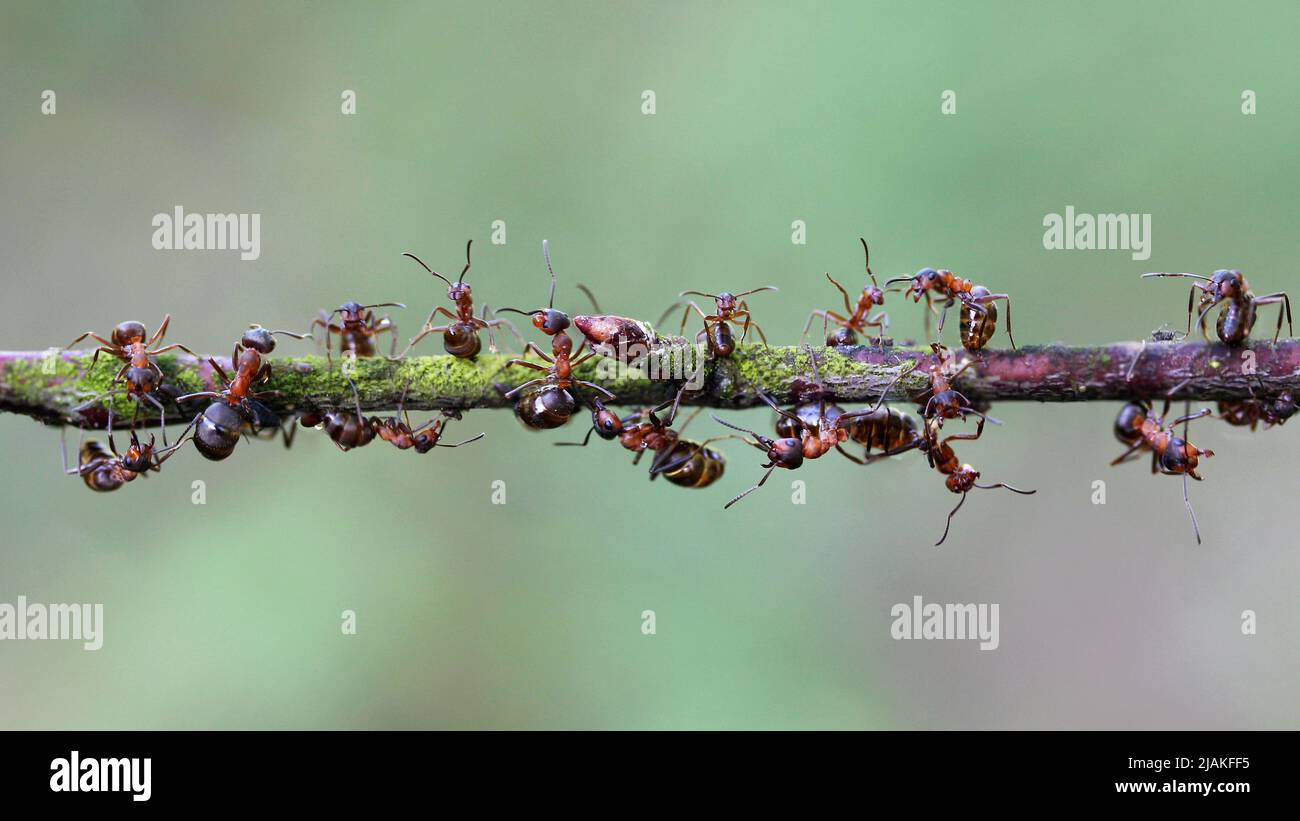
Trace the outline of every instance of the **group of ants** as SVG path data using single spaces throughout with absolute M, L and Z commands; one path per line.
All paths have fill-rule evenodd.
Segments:
M 722 476 L 726 459 L 709 445 L 734 438 L 765 453 L 764 473 L 758 482 L 726 503 L 727 509 L 762 486 L 777 468 L 793 470 L 834 450 L 861 466 L 911 450 L 920 451 L 951 492 L 962 497 L 948 515 L 940 545 L 947 539 L 953 518 L 971 490 L 1001 488 L 1024 495 L 1035 493 L 1002 482 L 980 484 L 980 472 L 957 458 L 951 443 L 979 439 L 989 418 L 987 404 L 970 400 L 952 384 L 975 360 L 959 363 L 942 343 L 930 343 L 936 356 L 924 368 L 929 387 L 917 397 L 917 417 L 886 404 L 892 381 L 872 407 L 847 412 L 825 391 L 811 347 L 814 394 L 797 396 L 790 410 L 760 390 L 757 397 L 777 413 L 774 438 L 713 416 L 713 420 L 735 432 L 694 443 L 672 428 L 688 384 L 663 403 L 621 417 L 606 406 L 617 398 L 602 386 L 574 377 L 574 368 L 599 353 L 649 341 L 647 326 L 635 320 L 597 313 L 572 319 L 585 338 L 574 348 L 569 314 L 554 308 L 556 278 L 545 240 L 542 251 L 551 280 L 547 308 L 482 310 L 477 317 L 469 283 L 471 241 L 466 247 L 466 264 L 454 283 L 410 253 L 405 254 L 446 285 L 454 311 L 439 304 L 399 356 L 397 326 L 388 315 L 376 316 L 375 309 L 405 306 L 400 303 L 345 304 L 316 318 L 307 332 L 274 331 L 252 324 L 235 346 L 228 371 L 215 359 L 208 359 L 223 388 L 182 395 L 166 384 L 155 357 L 172 350 L 192 351 L 179 343 L 160 347 L 171 317 L 167 316 L 151 337 L 141 322 L 117 324 L 109 340 L 89 331 L 67 345 L 69 349 L 89 337 L 99 343 L 90 366 L 104 353 L 124 362 L 107 393 L 77 408 L 80 412 L 110 396 L 124 394 L 137 402 L 127 450 L 119 454 L 113 440 L 112 404 L 108 403 L 108 445 L 82 438 L 78 465 L 70 467 L 63 449 L 64 473 L 79 475 L 93 491 L 112 491 L 160 466 L 189 440 L 207 460 L 225 460 L 243 437 L 282 434 L 287 448 L 296 429 L 293 418 L 285 425 L 260 400 L 278 392 L 257 389 L 270 379 L 271 364 L 262 358 L 275 350 L 277 334 L 311 340 L 320 329 L 329 361 L 336 337 L 341 356 L 375 357 L 377 336 L 391 334 L 390 359 L 401 360 L 425 337 L 441 332 L 446 353 L 472 361 L 481 351 L 480 331 L 496 351 L 493 331 L 505 327 L 524 345 L 521 355 L 505 364 L 539 371 L 541 376 L 516 386 L 496 385 L 526 428 L 551 430 L 569 422 L 583 393 L 593 422 L 584 440 L 556 444 L 586 446 L 593 434 L 641 455 L 654 451 L 649 473 L 681 487 L 705 488 Z M 925 301 L 926 337 L 934 314 L 941 335 L 948 309 L 960 305 L 960 340 L 966 351 L 980 351 L 995 333 L 999 302 L 1005 302 L 1007 334 L 1013 348 L 1009 294 L 993 292 L 948 270 L 928 268 L 878 284 L 870 265 L 869 246 L 861 239 L 869 281 L 856 300 L 827 272 L 826 277 L 843 297 L 844 311 L 813 310 L 804 326 L 804 340 L 818 318 L 828 347 L 854 345 L 862 335 L 883 346 L 890 319 L 882 309 L 886 294 L 900 290 L 916 304 Z M 1114 434 L 1127 449 L 1110 464 L 1116 465 L 1150 452 L 1152 472 L 1183 476 L 1184 499 L 1198 544 L 1201 536 L 1187 493 L 1187 476 L 1199 481 L 1198 460 L 1214 454 L 1187 441 L 1187 423 L 1214 414 L 1207 408 L 1166 421 L 1172 396 L 1182 385 L 1171 390 L 1159 415 L 1148 398 L 1125 403 L 1115 421 Z M 404 408 L 409 381 L 393 417 L 364 417 L 356 387 L 349 377 L 356 408 L 308 410 L 297 415 L 297 425 L 321 429 L 345 452 L 379 438 L 400 449 L 425 453 L 436 447 L 461 447 L 483 438 L 484 434 L 450 445 L 441 441 L 449 420 L 462 418 L 460 411 L 450 410 L 415 426 Z M 1209 277 L 1188 273 L 1149 273 L 1142 276 L 1194 279 L 1188 302 L 1188 335 L 1194 320 L 1208 340 L 1206 321 L 1213 308 L 1223 305 L 1215 328 L 1226 346 L 1241 346 L 1250 335 L 1259 305 L 1280 304 L 1275 343 L 1285 318 L 1290 328 L 1291 305 L 1285 292 L 1255 297 L 1239 270 L 1219 270 Z M 694 313 L 703 323 L 694 341 L 704 341 L 711 357 L 728 358 L 753 329 L 766 346 L 766 335 L 753 319 L 745 297 L 777 288 L 766 286 L 737 293 L 685 291 L 679 297 L 701 296 L 715 301 L 710 314 L 692 300 L 675 302 L 659 321 L 682 308 L 681 333 Z M 1219 417 L 1236 426 L 1280 425 L 1296 411 L 1295 397 L 1285 391 L 1272 396 L 1219 402 Z M 173 444 L 166 443 L 166 409 L 161 398 L 181 407 L 191 401 L 208 400 Z M 148 401 L 160 412 L 164 447 L 140 440 L 136 424 L 141 403 Z M 551 341 L 550 354 L 523 336 L 501 313 L 523 314 Z M 977 418 L 974 431 L 942 435 L 945 420 Z M 865 448 L 862 458 L 844 449 L 849 441 Z

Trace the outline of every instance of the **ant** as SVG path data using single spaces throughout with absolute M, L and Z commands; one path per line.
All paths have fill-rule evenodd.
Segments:
M 487 329 L 490 350 L 495 352 L 496 348 L 491 329 L 505 325 L 518 334 L 508 320 L 495 318 L 487 320 L 488 310 L 486 305 L 482 309 L 483 319 L 474 316 L 471 286 L 462 282 L 471 265 L 470 256 L 472 240 L 466 246 L 466 263 L 457 281 L 453 283 L 445 277 L 432 269 L 413 253 L 406 252 L 402 255 L 415 261 L 429 273 L 445 282 L 448 287 L 448 297 L 456 306 L 455 314 L 441 305 L 432 310 L 421 332 L 411 340 L 399 358 L 404 358 L 415 345 L 431 333 L 442 333 L 444 349 L 450 354 L 459 358 L 473 360 L 481 350 L 481 341 L 478 335 L 479 330 Z M 434 318 L 440 314 L 452 320 L 450 325 L 434 326 Z
M 497 310 L 529 315 L 534 326 L 552 339 L 552 350 L 550 356 L 530 340 L 525 346 L 521 357 L 509 360 L 504 367 L 519 366 L 543 372 L 545 376 L 525 382 L 503 393 L 505 398 L 511 398 L 530 388 L 541 386 L 540 390 L 527 394 L 522 402 L 516 405 L 516 413 L 529 427 L 557 427 L 567 421 L 576 405 L 569 389 L 579 385 L 599 393 L 609 400 L 615 399 L 615 395 L 595 383 L 573 378 L 573 369 L 595 355 L 593 351 L 579 357 L 586 345 L 586 338 L 574 351 L 572 338 L 567 333 L 570 323 L 568 314 L 553 308 L 557 280 L 549 256 L 548 240 L 543 240 L 543 254 L 551 279 L 550 293 L 547 308 L 526 311 L 515 308 L 502 308 Z M 531 352 L 549 364 L 549 367 L 524 359 Z M 531 407 L 537 412 L 529 414 L 527 407 Z
M 1233 347 L 1241 346 L 1250 334 L 1256 319 L 1257 307 L 1281 302 L 1273 342 L 1277 343 L 1284 315 L 1288 326 L 1289 334 L 1294 335 L 1289 296 L 1283 291 L 1261 297 L 1254 297 L 1241 271 L 1222 269 L 1214 272 L 1211 277 L 1188 273 L 1171 273 L 1155 272 L 1142 274 L 1142 278 L 1161 277 L 1176 277 L 1202 280 L 1204 284 L 1194 281 L 1189 292 L 1187 333 L 1191 333 L 1191 321 L 1193 306 L 1198 289 L 1201 293 L 1197 309 L 1197 324 L 1208 341 L 1205 319 L 1212 309 L 1222 303 L 1228 303 L 1219 315 L 1216 325 L 1217 335 L 1224 344 Z
M 332 369 L 331 344 L 331 334 L 339 334 L 340 354 L 345 355 L 349 352 L 356 357 L 375 357 L 374 337 L 382 333 L 391 333 L 390 357 L 395 355 L 398 338 L 396 325 L 387 314 L 377 319 L 371 309 L 385 307 L 405 308 L 405 304 L 394 302 L 363 305 L 351 301 L 343 304 L 328 314 L 321 308 L 320 316 L 311 323 L 310 332 L 313 336 L 317 326 L 325 329 L 325 344 L 327 359 Z M 335 324 L 332 319 L 337 313 L 341 324 Z
M 974 489 L 992 489 L 1003 488 L 1021 495 L 1034 495 L 1036 490 L 1023 490 L 1002 482 L 987 484 L 978 484 L 981 473 L 969 464 L 960 462 L 949 443 L 958 440 L 976 440 L 982 435 L 985 417 L 978 420 L 975 432 L 953 434 L 938 440 L 939 424 L 937 419 L 927 422 L 927 430 L 920 446 L 926 453 L 929 464 L 945 477 L 945 485 L 950 492 L 961 495 L 961 499 L 948 515 L 944 531 L 939 541 L 935 542 L 936 547 L 943 544 L 949 533 L 952 519 L 965 502 L 967 494 Z
M 469 444 L 485 437 L 485 432 L 456 444 L 442 444 L 440 440 L 444 433 L 449 418 L 460 419 L 459 413 L 449 413 L 444 410 L 442 419 L 432 419 L 417 427 L 413 427 L 408 414 L 403 407 L 411 383 L 409 379 L 398 402 L 395 416 L 384 418 L 373 417 L 368 420 L 368 425 L 375 435 L 401 450 L 414 449 L 417 453 L 424 454 L 436 447 L 454 448 Z
M 1237 426 L 1248 426 L 1254 432 L 1261 421 L 1266 428 L 1283 424 L 1296 413 L 1297 403 L 1293 393 L 1285 390 L 1270 398 L 1262 399 L 1256 398 L 1237 400 L 1226 400 L 1218 402 L 1218 416 L 1230 425 Z
M 670 483 L 685 487 L 706 487 L 722 476 L 725 470 L 725 457 L 707 446 L 714 442 L 733 437 L 727 436 L 714 437 L 698 443 L 681 438 L 681 433 L 698 414 L 698 409 L 677 431 L 671 428 L 688 385 L 683 384 L 673 399 L 666 400 L 657 406 L 620 418 L 603 406 L 597 398 L 592 401 L 593 426 L 582 442 L 559 442 L 559 446 L 586 446 L 593 432 L 607 440 L 618 439 L 622 447 L 637 454 L 632 464 L 637 464 L 646 450 L 655 452 L 649 471 L 651 481 L 662 474 Z M 669 411 L 662 420 L 657 414 L 665 409 Z M 644 415 L 648 420 L 632 425 Z
M 1187 476 L 1199 481 L 1203 479 L 1196 471 L 1200 457 L 1211 458 L 1215 453 L 1207 449 L 1199 449 L 1186 440 L 1188 422 L 1213 414 L 1209 407 L 1195 413 L 1188 413 L 1165 424 L 1164 419 L 1169 413 L 1170 399 L 1166 397 L 1163 412 L 1159 415 L 1154 414 L 1150 400 L 1135 400 L 1124 405 L 1117 415 L 1113 429 L 1116 438 L 1128 447 L 1126 451 L 1109 464 L 1113 466 L 1127 461 L 1143 450 L 1150 450 L 1152 457 L 1152 472 L 1168 475 L 1182 475 L 1184 502 L 1190 517 L 1197 543 L 1202 543 L 1195 514 L 1189 499 Z M 1184 423 L 1184 436 L 1178 438 L 1173 429 L 1180 423 Z
M 137 416 L 141 399 L 146 399 L 159 409 L 165 436 L 165 408 L 152 394 L 161 386 L 164 374 L 153 357 L 178 349 L 195 356 L 189 348 L 177 343 L 158 348 L 154 348 L 164 337 L 170 321 L 169 314 L 164 317 L 157 331 L 146 341 L 147 331 L 145 326 L 136 320 L 119 323 L 112 332 L 110 342 L 91 330 L 82 334 L 66 346 L 66 351 L 88 337 L 100 343 L 92 358 L 90 367 L 94 367 L 100 354 L 105 353 L 122 360 L 124 364 L 114 378 L 112 384 L 124 384 L 128 395 L 136 401 Z M 111 390 L 104 397 L 113 395 L 120 392 Z M 111 413 L 110 409 L 110 431 L 111 435 Z
M 753 320 L 744 297 L 759 292 L 779 290 L 774 286 L 768 285 L 735 294 L 726 291 L 715 294 L 691 290 L 681 292 L 679 296 L 697 295 L 714 299 L 716 314 L 708 315 L 692 300 L 686 303 L 679 332 L 684 332 L 690 313 L 693 309 L 703 320 L 705 328 L 696 335 L 697 342 L 702 335 L 706 339 L 710 352 L 717 358 L 729 357 L 738 344 L 743 344 L 751 325 L 758 334 L 764 345 L 768 346 L 765 335 L 760 326 Z M 734 339 L 730 323 L 741 323 L 742 329 L 739 343 Z M 677 303 L 669 308 L 669 313 L 681 304 Z
M 868 327 L 875 327 L 879 330 L 876 340 L 877 345 L 883 344 L 883 335 L 889 324 L 888 315 L 882 311 L 873 316 L 868 316 L 873 306 L 883 305 L 885 292 L 878 286 L 875 276 L 869 265 L 869 248 L 864 238 L 860 238 L 866 260 L 866 271 L 872 285 L 864 287 L 854 308 L 847 292 L 827 271 L 826 277 L 842 294 L 844 302 L 844 316 L 829 310 L 815 310 L 808 317 L 801 341 L 806 337 L 815 317 L 823 317 L 823 331 L 826 346 L 856 345 L 858 333 L 866 334 Z M 827 333 L 830 320 L 841 326 L 832 334 Z
M 251 325 L 234 347 L 230 365 L 235 373 L 233 379 L 213 357 L 208 361 L 225 386 L 219 391 L 202 391 L 178 397 L 177 403 L 203 397 L 214 399 L 206 409 L 196 416 L 185 431 L 197 425 L 193 438 L 196 448 L 204 457 L 214 461 L 225 459 L 232 453 L 240 438 L 245 423 L 276 417 L 273 413 L 258 401 L 259 397 L 279 395 L 279 391 L 252 391 L 253 386 L 263 384 L 270 379 L 270 363 L 262 361 L 262 356 L 270 354 L 276 346 L 276 333 L 304 340 L 308 335 L 285 331 L 271 331 L 258 325 Z
M 173 445 L 161 451 L 155 450 L 155 439 L 151 433 L 149 444 L 142 444 L 133 428 L 131 432 L 131 443 L 125 454 L 118 454 L 113 437 L 109 432 L 107 448 L 96 439 L 83 440 L 78 449 L 78 463 L 76 467 L 69 467 L 66 446 L 66 434 L 61 432 L 61 455 L 64 473 L 68 475 L 78 474 L 90 489 L 99 492 L 113 491 L 140 476 L 147 476 L 149 471 L 161 471 L 161 465 L 177 451 L 184 442 L 183 438 Z
M 960 335 L 962 344 L 968 350 L 975 351 L 984 347 L 995 331 L 997 316 L 996 300 L 1005 300 L 1007 311 L 1006 321 L 1007 333 L 1013 349 L 1015 345 L 1011 327 L 1011 305 L 1009 295 L 1004 293 L 992 293 L 987 288 L 960 277 L 946 269 L 923 268 L 913 276 L 894 277 L 885 283 L 886 288 L 895 283 L 906 282 L 910 283 L 904 290 L 917 303 L 924 297 L 930 312 L 934 310 L 931 291 L 935 293 L 937 299 L 944 300 L 937 330 L 942 334 L 947 312 L 957 301 L 961 303 Z M 929 312 L 926 315 L 926 332 L 928 337 Z
M 952 358 L 949 350 L 940 343 L 930 343 L 936 359 L 926 367 L 931 387 L 917 400 L 926 399 L 920 410 L 925 421 L 936 420 L 939 427 L 945 419 L 959 418 L 964 422 L 967 415 L 974 415 L 998 425 L 998 420 L 989 417 L 963 394 L 951 386 L 957 377 L 974 364 L 974 360 L 968 360 L 952 373 L 946 373 Z M 894 383 L 900 378 L 905 372 L 895 377 Z

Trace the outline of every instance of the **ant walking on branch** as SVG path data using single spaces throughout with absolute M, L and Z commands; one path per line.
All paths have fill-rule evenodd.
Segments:
M 328 363 L 332 369 L 331 335 L 337 334 L 339 338 L 339 348 L 341 356 L 370 357 L 375 356 L 374 338 L 383 333 L 391 333 L 390 357 L 395 355 L 398 338 L 397 326 L 387 314 L 376 319 L 372 309 L 384 307 L 406 308 L 405 304 L 394 302 L 363 305 L 351 301 L 343 304 L 328 314 L 321 308 L 319 317 L 312 321 L 310 330 L 313 336 L 317 327 L 325 329 L 324 342 Z M 333 320 L 335 315 L 339 316 L 340 324 L 335 324 Z
M 474 316 L 472 290 L 463 280 L 471 266 L 470 255 L 472 239 L 466 245 L 466 263 L 458 279 L 454 283 L 431 268 L 415 255 L 408 252 L 402 254 L 416 262 L 430 274 L 442 280 L 448 287 L 448 296 L 455 306 L 455 313 L 440 305 L 431 311 L 421 332 L 409 342 L 408 346 L 398 358 L 404 358 L 415 345 L 431 333 L 442 333 L 444 349 L 448 353 L 460 358 L 473 360 L 481 350 L 480 330 L 487 330 L 490 351 L 495 352 L 496 348 L 492 333 L 493 328 L 506 326 L 518 337 L 518 332 L 508 320 L 498 318 L 488 319 L 488 308 L 484 304 L 481 318 Z M 433 321 L 439 314 L 453 321 L 448 325 L 435 326 Z
M 713 357 L 722 358 L 729 357 L 738 345 L 742 345 L 750 328 L 754 329 L 766 347 L 768 343 L 762 328 L 753 320 L 744 297 L 755 293 L 779 290 L 774 286 L 768 285 L 738 293 L 720 292 L 716 294 L 692 290 L 680 292 L 679 297 L 694 295 L 710 298 L 715 301 L 715 314 L 706 314 L 694 300 L 686 301 L 679 333 L 683 333 L 692 310 L 703 320 L 704 327 L 696 336 L 696 342 L 703 336 Z M 731 327 L 731 323 L 740 324 L 742 329 L 739 341 L 735 340 Z M 665 317 L 682 304 L 676 303 L 665 312 Z
M 943 300 L 938 329 L 941 336 L 948 309 L 957 303 L 961 303 L 961 322 L 960 333 L 962 345 L 968 350 L 977 351 L 984 347 L 995 331 L 997 316 L 996 300 L 1006 301 L 1006 330 L 1013 349 L 1015 345 L 1011 327 L 1011 306 L 1009 294 L 993 293 L 984 287 L 944 269 L 924 268 L 913 276 L 901 276 L 890 279 L 885 284 L 887 291 L 892 284 L 905 282 L 909 283 L 904 290 L 918 304 L 923 297 L 927 303 L 926 332 L 929 336 L 929 314 L 934 310 L 933 299 Z
M 873 307 L 883 305 L 885 292 L 878 286 L 875 276 L 869 265 L 869 249 L 864 237 L 859 239 L 864 249 L 866 272 L 872 284 L 864 287 L 854 307 L 851 303 L 849 295 L 842 285 L 827 272 L 825 277 L 842 293 L 844 304 L 844 315 L 839 314 L 831 310 L 815 310 L 809 316 L 801 337 L 801 342 L 805 339 L 814 319 L 820 316 L 823 320 L 823 334 L 826 346 L 856 345 L 859 332 L 865 336 L 869 327 L 877 327 L 876 345 L 882 344 L 884 331 L 889 327 L 889 316 L 882 310 L 873 316 L 869 315 Z M 832 320 L 840 327 L 833 333 L 829 333 L 829 324 Z
M 1239 270 L 1216 270 L 1211 277 L 1188 273 L 1173 273 L 1155 272 L 1143 274 L 1143 278 L 1173 277 L 1199 280 L 1203 282 L 1193 282 L 1189 293 L 1187 334 L 1191 333 L 1193 306 L 1199 290 L 1201 295 L 1196 307 L 1198 314 L 1196 322 L 1205 338 L 1209 339 L 1205 321 L 1209 312 L 1222 303 L 1227 303 L 1219 315 L 1216 325 L 1217 337 L 1226 345 L 1233 347 L 1241 346 L 1249 336 L 1256 320 L 1257 308 L 1262 305 L 1279 304 L 1278 320 L 1273 341 L 1277 342 L 1285 316 L 1290 336 L 1294 335 L 1289 297 L 1284 291 L 1260 297 L 1254 296 L 1244 276 Z

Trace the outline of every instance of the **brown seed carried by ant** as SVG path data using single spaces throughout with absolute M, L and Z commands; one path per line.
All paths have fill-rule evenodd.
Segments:
M 904 291 L 918 304 L 923 297 L 926 302 L 926 334 L 929 335 L 929 316 L 935 310 L 933 302 L 941 301 L 938 330 L 941 336 L 948 309 L 957 303 L 961 303 L 961 340 L 964 347 L 972 351 L 981 350 L 993 335 L 997 316 L 996 301 L 1005 301 L 1007 310 L 1006 323 L 1008 338 L 1014 350 L 1015 345 L 1011 327 L 1011 305 L 1009 295 L 1004 293 L 994 293 L 945 269 L 924 268 L 912 276 L 895 277 L 885 283 L 887 293 L 891 284 L 908 282 Z
M 317 326 L 325 330 L 324 341 L 328 361 L 332 369 L 332 335 L 338 335 L 340 356 L 375 357 L 374 338 L 385 333 L 391 334 L 389 356 L 395 355 L 398 338 L 397 326 L 387 314 L 380 317 L 375 316 L 373 309 L 384 307 L 406 308 L 405 304 L 392 302 L 363 305 L 350 300 L 327 314 L 322 308 L 319 317 L 313 320 L 310 329 L 313 335 Z M 332 320 L 336 314 L 339 318 L 338 325 Z
M 679 333 L 683 333 L 692 310 L 703 320 L 704 327 L 696 336 L 697 343 L 703 337 L 713 357 L 722 358 L 730 356 L 738 345 L 742 346 L 751 326 L 756 331 L 765 347 L 769 344 L 761 328 L 753 319 L 744 297 L 761 292 L 779 290 L 774 286 L 768 285 L 737 293 L 726 292 L 712 293 L 693 290 L 681 291 L 680 297 L 695 295 L 715 300 L 715 312 L 707 315 L 694 300 L 686 301 Z M 742 327 L 739 341 L 734 336 L 730 324 L 738 324 Z M 671 306 L 664 314 L 664 318 L 683 303 L 678 302 Z
M 1184 272 L 1177 273 L 1153 272 L 1142 274 L 1143 278 L 1156 278 L 1167 277 L 1200 280 L 1192 283 L 1188 301 L 1188 321 L 1187 334 L 1191 333 L 1194 302 L 1197 315 L 1196 324 L 1208 341 L 1208 332 L 1205 321 L 1208 315 L 1216 306 L 1226 303 L 1217 320 L 1216 329 L 1218 337 L 1226 346 L 1238 347 L 1244 344 L 1254 326 L 1258 306 L 1279 304 L 1278 318 L 1273 343 L 1277 342 L 1285 317 L 1290 335 L 1294 335 L 1289 296 L 1283 291 L 1260 297 L 1253 295 L 1243 274 L 1236 270 L 1221 269 L 1216 271 L 1210 277 Z M 1196 295 L 1200 292 L 1199 303 Z
M 869 248 L 864 238 L 859 238 L 864 250 L 866 272 L 871 282 L 865 286 L 854 304 L 845 288 L 827 272 L 826 277 L 842 295 L 844 307 L 843 315 L 829 309 L 812 311 L 806 322 L 801 341 L 805 339 L 814 319 L 820 316 L 823 320 L 823 335 L 827 346 L 857 345 L 859 334 L 867 335 L 867 328 L 877 328 L 876 345 L 884 343 L 884 333 L 889 325 L 889 317 L 883 310 L 874 315 L 870 313 L 875 306 L 882 306 L 885 293 L 878 285 L 869 263 Z M 832 321 L 838 326 L 836 330 L 830 332 L 829 325 Z
M 472 243 L 471 239 L 466 245 L 466 263 L 457 280 L 453 282 L 431 268 L 415 255 L 409 252 L 402 254 L 416 262 L 430 274 L 442 280 L 448 287 L 447 295 L 455 306 L 455 313 L 442 306 L 435 307 L 428 316 L 421 332 L 409 342 L 407 347 L 398 358 L 404 358 L 414 346 L 427 336 L 434 333 L 442 333 L 445 352 L 460 358 L 473 360 L 481 350 L 480 330 L 487 330 L 490 351 L 497 351 L 492 332 L 494 328 L 505 326 L 519 338 L 518 330 L 507 320 L 498 318 L 487 319 L 488 309 L 484 306 L 481 317 L 475 317 L 471 287 L 463 281 L 471 266 L 470 256 Z M 448 325 L 435 325 L 433 321 L 440 315 L 452 320 Z

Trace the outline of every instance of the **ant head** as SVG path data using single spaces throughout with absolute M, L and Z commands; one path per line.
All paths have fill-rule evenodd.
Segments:
M 1224 269 L 1214 272 L 1206 289 L 1206 296 L 1213 295 L 1221 299 L 1236 299 L 1247 289 L 1245 277 L 1240 271 Z
M 864 296 L 869 303 L 877 305 L 883 305 L 885 292 L 878 286 L 873 284 L 864 288 L 863 292 Z
M 144 341 L 147 332 L 145 327 L 142 323 L 135 321 L 126 321 L 117 325 L 111 334 L 111 338 L 114 344 L 123 347 L 130 344 Z
M 767 446 L 767 454 L 769 461 L 782 467 L 792 469 L 800 467 L 804 459 L 803 441 L 798 438 L 782 438 L 774 441 L 761 436 L 760 441 Z
M 448 289 L 448 297 L 454 302 L 458 303 L 472 299 L 472 290 L 469 284 L 458 281 L 450 285 Z
M 1295 398 L 1290 391 L 1283 391 L 1276 396 L 1269 404 L 1272 414 L 1278 418 L 1279 422 L 1284 421 L 1294 415 L 1297 409 L 1297 403 Z
M 942 284 L 944 272 L 931 268 L 925 268 L 918 271 L 916 275 L 906 280 L 908 284 L 904 292 L 911 296 L 916 303 L 925 295 L 926 291 L 937 288 Z
M 548 336 L 554 336 L 567 330 L 570 325 L 570 320 L 567 314 L 554 308 L 550 308 L 543 310 L 538 310 L 532 313 L 531 318 L 533 325 Z
M 151 434 L 149 444 L 141 443 L 134 429 L 131 436 L 131 443 L 122 459 L 123 466 L 128 470 L 138 473 L 144 472 L 152 468 L 155 449 L 155 437 Z
M 946 478 L 945 483 L 948 489 L 954 493 L 965 493 L 971 491 L 981 474 L 969 464 L 963 464 Z
M 599 437 L 606 440 L 612 440 L 618 437 L 623 430 L 622 422 L 619 416 L 602 405 L 596 405 L 592 411 L 593 428 Z
M 361 315 L 365 310 L 364 306 L 354 301 L 350 301 L 342 304 L 334 311 L 339 314 L 341 318 L 345 323 L 356 322 L 360 321 Z
M 729 292 L 722 291 L 715 296 L 715 301 L 718 312 L 724 314 L 735 312 L 737 305 L 737 299 L 735 295 Z
M 261 354 L 269 354 L 275 349 L 276 341 L 272 332 L 260 326 L 254 325 L 244 332 L 241 338 L 241 345 L 245 348 L 253 349 Z
M 125 377 L 129 392 L 138 395 L 151 394 L 158 386 L 158 373 L 151 367 L 140 368 L 132 367 L 127 370 Z

